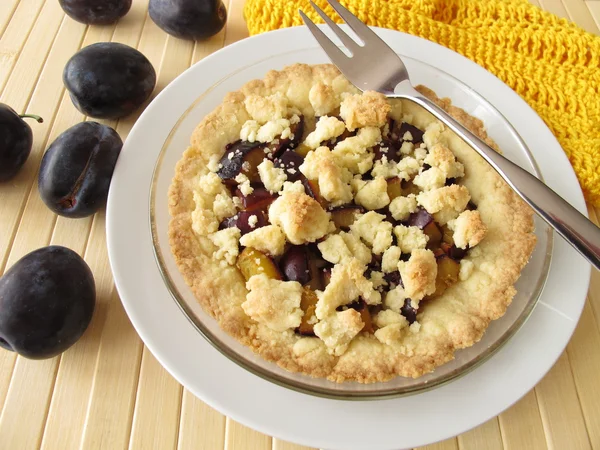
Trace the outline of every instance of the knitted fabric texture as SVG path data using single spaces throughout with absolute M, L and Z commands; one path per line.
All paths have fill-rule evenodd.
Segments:
M 519 94 L 542 118 L 560 142 L 576 172 L 587 201 L 600 208 L 600 38 L 589 33 L 570 22 L 543 11 L 524 0 L 340 0 L 347 8 L 368 25 L 389 28 L 419 36 L 445 46 L 469 58 L 497 76 Z M 323 23 L 306 0 L 247 0 L 244 12 L 250 35 L 286 27 L 303 25 L 297 9 L 302 9 L 314 22 Z M 314 1 L 338 22 L 342 21 L 324 0 Z

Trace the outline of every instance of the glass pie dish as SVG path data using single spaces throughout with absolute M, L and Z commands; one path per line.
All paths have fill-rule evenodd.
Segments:
M 327 380 L 289 372 L 263 359 L 222 330 L 216 320 L 204 311 L 179 272 L 169 246 L 168 235 L 169 214 L 167 194 L 176 163 L 187 146 L 193 130 L 203 117 L 218 105 L 227 92 L 234 91 L 252 78 L 261 78 L 269 69 L 278 69 L 293 62 L 318 63 L 309 54 L 299 51 L 277 57 L 276 61 L 268 58 L 229 74 L 196 99 L 176 123 L 163 145 L 154 170 L 150 200 L 150 218 L 154 251 L 159 268 L 168 289 L 182 311 L 196 328 L 213 346 L 230 359 L 258 376 L 282 386 L 313 395 L 343 399 L 373 399 L 412 394 L 444 384 L 466 373 L 485 361 L 515 334 L 527 319 L 535 306 L 546 280 L 552 249 L 552 235 L 546 224 L 536 218 L 536 234 L 538 242 L 529 264 L 524 269 L 516 286 L 517 294 L 503 317 L 491 323 L 482 339 L 473 346 L 456 352 L 454 360 L 439 367 L 434 372 L 415 379 L 398 377 L 384 383 L 362 384 L 354 382 L 335 383 Z M 403 58 L 415 84 L 424 84 L 483 121 L 489 134 L 509 158 L 539 176 L 534 160 L 520 138 L 500 113 L 475 92 L 456 79 L 434 67 L 410 58 Z

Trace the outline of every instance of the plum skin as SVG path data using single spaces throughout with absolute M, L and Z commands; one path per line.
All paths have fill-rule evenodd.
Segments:
M 227 18 L 226 8 L 221 0 L 150 0 L 149 5 L 149 14 L 152 20 L 162 29 L 169 34 L 179 38 L 193 40 L 200 40 L 208 38 L 218 33 L 223 27 Z
M 98 25 L 106 25 L 113 24 L 128 13 L 132 4 L 132 0 L 59 0 L 60 5 L 67 15 L 80 23 Z
M 50 146 L 43 156 L 38 177 L 38 187 L 41 198 L 51 210 L 60 215 L 73 218 L 86 217 L 98 211 L 106 202 L 111 179 L 123 143 L 116 131 L 109 127 L 98 123 L 89 121 L 80 123 L 63 132 Z
M 23 117 L 29 117 L 34 118 L 41 123 L 42 119 L 36 116 L 19 116 L 12 108 L 7 105 L 0 103 L 0 182 L 12 179 L 18 172 L 24 164 L 28 157 L 31 151 L 33 140 L 33 136 L 31 128 L 23 119 Z
M 0 280 L 0 346 L 31 359 L 42 359 L 56 356 L 70 347 L 83 335 L 91 320 L 95 306 L 96 294 L 94 278 L 88 266 L 78 254 L 67 248 L 59 246 L 49 246 L 31 252 L 15 263 Z
M 95 118 L 116 119 L 129 115 L 143 104 L 150 96 L 156 84 L 156 73 L 150 61 L 141 53 L 137 50 L 124 44 L 109 42 L 100 42 L 86 47 L 75 54 L 67 63 L 63 71 L 63 82 L 69 92 L 71 100 L 78 110 L 87 115 Z

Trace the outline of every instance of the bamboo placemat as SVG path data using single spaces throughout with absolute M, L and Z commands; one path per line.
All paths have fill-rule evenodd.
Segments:
M 37 171 L 43 151 L 62 131 L 84 119 L 65 93 L 61 78 L 63 66 L 78 49 L 98 41 L 117 41 L 139 48 L 150 60 L 158 72 L 157 93 L 186 68 L 218 49 L 247 36 L 242 14 L 243 0 L 228 0 L 229 19 L 224 30 L 208 41 L 196 44 L 168 36 L 149 19 L 147 11 L 148 0 L 134 0 L 130 13 L 115 26 L 89 28 L 65 16 L 57 0 L 0 0 L 0 101 L 19 111 L 42 115 L 46 122 L 34 125 L 34 148 L 23 170 L 12 183 L 0 185 L 0 273 L 30 251 L 51 243 L 65 245 L 80 253 L 93 270 L 97 285 L 98 303 L 92 324 L 82 339 L 61 356 L 46 361 L 30 361 L 0 349 L 0 449 L 108 449 L 307 450 L 303 447 L 266 436 L 243 426 L 211 409 L 180 386 L 146 349 L 127 318 L 114 287 L 107 256 L 104 212 L 79 220 L 59 218 L 45 207 L 36 190 Z M 531 392 L 506 412 L 465 434 L 425 448 L 432 450 L 462 450 L 579 449 L 600 448 L 600 276 L 594 273 L 583 315 L 570 344 L 553 369 Z M 600 33 L 600 0 L 532 0 L 536 5 L 575 22 L 592 33 Z M 137 116 L 118 121 L 106 121 L 125 139 Z M 590 216 L 598 223 L 598 211 L 589 208 Z

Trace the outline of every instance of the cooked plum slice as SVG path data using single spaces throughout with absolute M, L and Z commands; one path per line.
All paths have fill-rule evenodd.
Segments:
M 388 161 L 400 162 L 402 156 L 398 150 L 397 144 L 389 140 L 385 140 L 380 144 L 374 146 L 371 151 L 374 153 L 374 161 L 377 161 L 383 158 L 385 155 Z
M 422 142 L 422 137 L 424 132 L 412 125 L 405 122 L 399 124 L 395 120 L 390 128 L 390 138 L 392 141 L 401 143 L 405 141 L 404 137 L 407 131 L 412 135 L 412 140 L 408 140 L 416 145 Z
M 411 299 L 406 298 L 404 304 L 400 310 L 401 314 L 406 318 L 410 325 L 416 321 L 417 312 L 417 309 L 413 308 L 411 304 Z
M 446 289 L 458 281 L 458 279 L 460 268 L 460 264 L 445 253 L 443 253 L 439 256 L 436 255 L 438 270 L 436 280 L 436 289 L 432 296 L 433 297 L 438 297 L 444 293 Z
M 316 200 L 325 209 L 327 209 L 328 203 L 323 197 L 320 192 L 320 189 L 317 180 L 309 180 L 303 176 L 300 178 L 305 189 L 306 194 Z
M 387 192 L 389 197 L 391 201 L 398 197 L 402 196 L 403 191 L 402 188 L 402 180 L 396 176 L 395 178 L 391 178 L 387 180 Z
M 452 245 L 454 244 L 453 233 L 453 231 L 446 225 L 445 225 L 441 227 L 442 231 L 442 241 L 445 243 Z
M 462 249 L 457 247 L 453 244 L 449 244 L 445 242 L 442 242 L 441 247 L 442 250 L 451 258 L 457 261 L 459 261 L 466 256 L 467 249 Z
M 325 287 L 330 283 L 331 279 L 331 268 L 324 268 L 326 269 L 322 269 L 322 274 L 323 282 Z
M 466 209 L 469 210 L 475 210 L 477 209 L 477 205 L 476 205 L 470 200 L 467 204 Z
M 308 250 L 308 267 L 310 275 L 310 281 L 308 285 L 315 290 L 324 290 L 324 269 L 330 267 L 329 263 L 322 258 L 320 253 L 317 247 L 312 245 L 305 246 Z
M 415 185 L 412 181 L 402 181 L 402 187 L 403 195 L 407 196 L 410 194 L 418 195 L 421 191 L 419 187 Z
M 433 249 L 439 247 L 442 239 L 442 233 L 440 229 L 437 224 L 433 220 L 426 225 L 423 229 L 424 234 L 428 236 L 427 249 Z
M 363 208 L 359 206 L 341 206 L 343 207 L 336 208 L 330 211 L 332 219 L 338 229 L 349 230 L 350 225 L 352 225 L 356 219 L 356 216 L 364 212 Z
M 348 306 L 358 311 L 361 315 L 361 320 L 363 321 L 364 325 L 361 331 L 369 333 L 373 333 L 374 332 L 372 320 L 370 311 L 365 301 L 361 298 L 358 302 L 356 302 Z
M 304 314 L 300 325 L 296 330 L 299 334 L 309 336 L 314 336 L 314 324 L 309 322 L 310 320 L 315 314 L 316 305 L 318 301 L 318 297 L 314 291 L 308 287 L 304 286 L 301 298 L 301 302 L 300 307 L 304 312 Z
M 246 155 L 253 150 L 263 145 L 261 142 L 250 142 L 238 140 L 238 141 L 228 144 L 224 154 L 220 161 L 220 167 L 217 173 L 220 178 L 225 181 L 229 181 L 233 183 L 236 176 L 240 174 L 242 171 Z
M 243 159 L 244 159 L 242 166 L 242 173 L 247 176 L 251 183 L 260 183 L 261 181 L 260 176 L 258 171 L 258 167 L 266 157 L 264 147 L 257 147 L 247 152 Z
M 424 209 L 420 207 L 418 210 L 410 215 L 406 222 L 407 226 L 415 226 L 423 230 L 430 223 L 434 220 L 433 216 Z
M 244 210 L 263 210 L 267 208 L 277 197 L 277 195 L 273 194 L 264 187 L 255 187 L 252 193 L 246 196 L 237 188 L 235 192 L 236 196 L 240 198 Z
M 282 168 L 284 169 L 288 181 L 294 182 L 302 178 L 302 174 L 299 169 L 300 165 L 303 163 L 304 159 L 300 154 L 293 150 L 286 150 L 279 157 L 275 158 L 274 163 L 275 167 Z
M 245 247 L 237 258 L 237 266 L 247 282 L 254 275 L 264 274 L 269 278 L 278 280 L 282 280 L 282 276 L 275 262 L 266 254 L 258 250 L 251 247 Z
M 280 262 L 280 266 L 287 281 L 297 281 L 303 285 L 309 282 L 311 278 L 309 267 L 309 257 L 306 246 L 291 246 L 282 257 Z
M 241 235 L 244 235 L 261 227 L 268 225 L 269 223 L 263 211 L 259 209 L 254 210 L 240 211 L 233 216 L 225 219 L 219 224 L 219 229 L 223 229 L 232 227 L 236 227 L 241 230 Z M 249 220 L 251 216 L 256 216 L 257 220 L 253 228 L 249 225 Z

